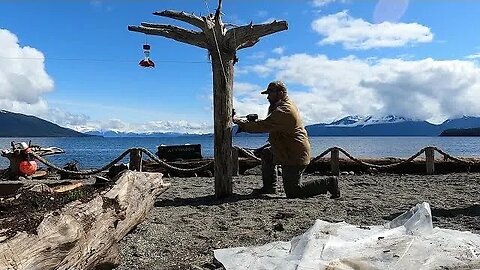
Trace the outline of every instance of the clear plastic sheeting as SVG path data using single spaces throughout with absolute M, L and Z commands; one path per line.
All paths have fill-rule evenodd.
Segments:
M 302 235 L 294 238 L 289 242 L 275 242 L 257 247 L 243 247 L 214 250 L 214 257 L 222 263 L 227 270 L 252 269 L 304 270 L 315 269 L 337 270 L 364 269 L 410 269 L 414 270 L 437 269 L 480 269 L 480 235 L 448 229 L 433 228 L 432 223 L 431 211 L 428 203 L 422 203 L 414 207 L 383 226 L 357 226 L 344 223 L 331 223 L 319 220 L 306 232 Z

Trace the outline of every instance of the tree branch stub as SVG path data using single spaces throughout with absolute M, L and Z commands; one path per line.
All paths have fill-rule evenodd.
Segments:
M 274 21 L 268 24 L 264 24 L 252 25 L 252 24 L 240 26 L 235 28 L 232 28 L 227 31 L 225 35 L 225 40 L 230 45 L 228 46 L 235 50 L 251 47 L 256 44 L 261 37 L 278 32 L 283 31 L 288 29 L 288 25 L 286 21 Z M 254 43 L 253 44 L 249 46 L 250 43 Z
M 208 49 L 208 44 L 205 35 L 202 33 L 193 31 L 170 25 L 160 25 L 156 24 L 142 23 L 143 26 L 128 26 L 129 31 L 139 32 L 150 35 L 155 35 L 162 36 L 168 38 L 173 39 L 180 42 L 185 43 L 199 47 Z M 143 25 L 153 26 L 151 27 L 147 27 Z
M 153 13 L 154 15 L 166 17 L 174 19 L 185 22 L 189 24 L 197 27 L 203 30 L 205 30 L 205 23 L 204 18 L 199 17 L 193 14 L 182 12 L 170 10 L 165 10 L 163 11 L 158 11 Z

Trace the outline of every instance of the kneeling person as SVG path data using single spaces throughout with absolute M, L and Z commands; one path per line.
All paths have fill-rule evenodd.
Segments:
M 275 164 L 278 163 L 282 166 L 282 177 L 285 191 L 287 198 L 300 198 L 309 197 L 321 194 L 331 193 L 331 198 L 340 198 L 340 192 L 338 186 L 338 178 L 332 177 L 301 183 L 303 173 L 310 161 L 310 146 L 307 133 L 302 123 L 298 110 L 287 94 L 287 89 L 284 83 L 280 81 L 272 81 L 262 94 L 267 94 L 267 98 L 270 104 L 268 111 L 268 116 L 263 120 L 259 120 L 250 122 L 239 118 L 234 118 L 233 122 L 238 125 L 241 130 L 252 133 L 259 133 L 268 132 L 271 146 L 262 150 L 262 176 L 263 186 L 258 192 L 266 194 L 272 194 L 276 193 L 277 174 L 275 168 Z

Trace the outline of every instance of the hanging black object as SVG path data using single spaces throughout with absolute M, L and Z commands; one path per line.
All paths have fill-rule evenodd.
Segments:
M 150 59 L 150 50 L 151 48 L 149 44 L 145 43 L 143 46 L 144 58 L 139 63 L 140 66 L 146 68 L 153 68 L 155 67 L 155 63 Z

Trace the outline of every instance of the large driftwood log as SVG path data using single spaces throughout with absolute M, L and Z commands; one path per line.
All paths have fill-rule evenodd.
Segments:
M 168 189 L 169 184 L 163 182 L 162 174 L 126 171 L 122 174 L 113 187 L 104 194 L 100 194 L 88 202 L 84 203 L 77 201 L 68 204 L 60 210 L 48 213 L 37 229 L 37 235 L 30 235 L 24 232 L 20 232 L 10 239 L 0 242 L 0 269 L 81 269 L 110 268 L 119 263 L 118 253 L 118 243 L 127 233 L 144 220 L 147 214 L 153 206 L 156 196 Z

